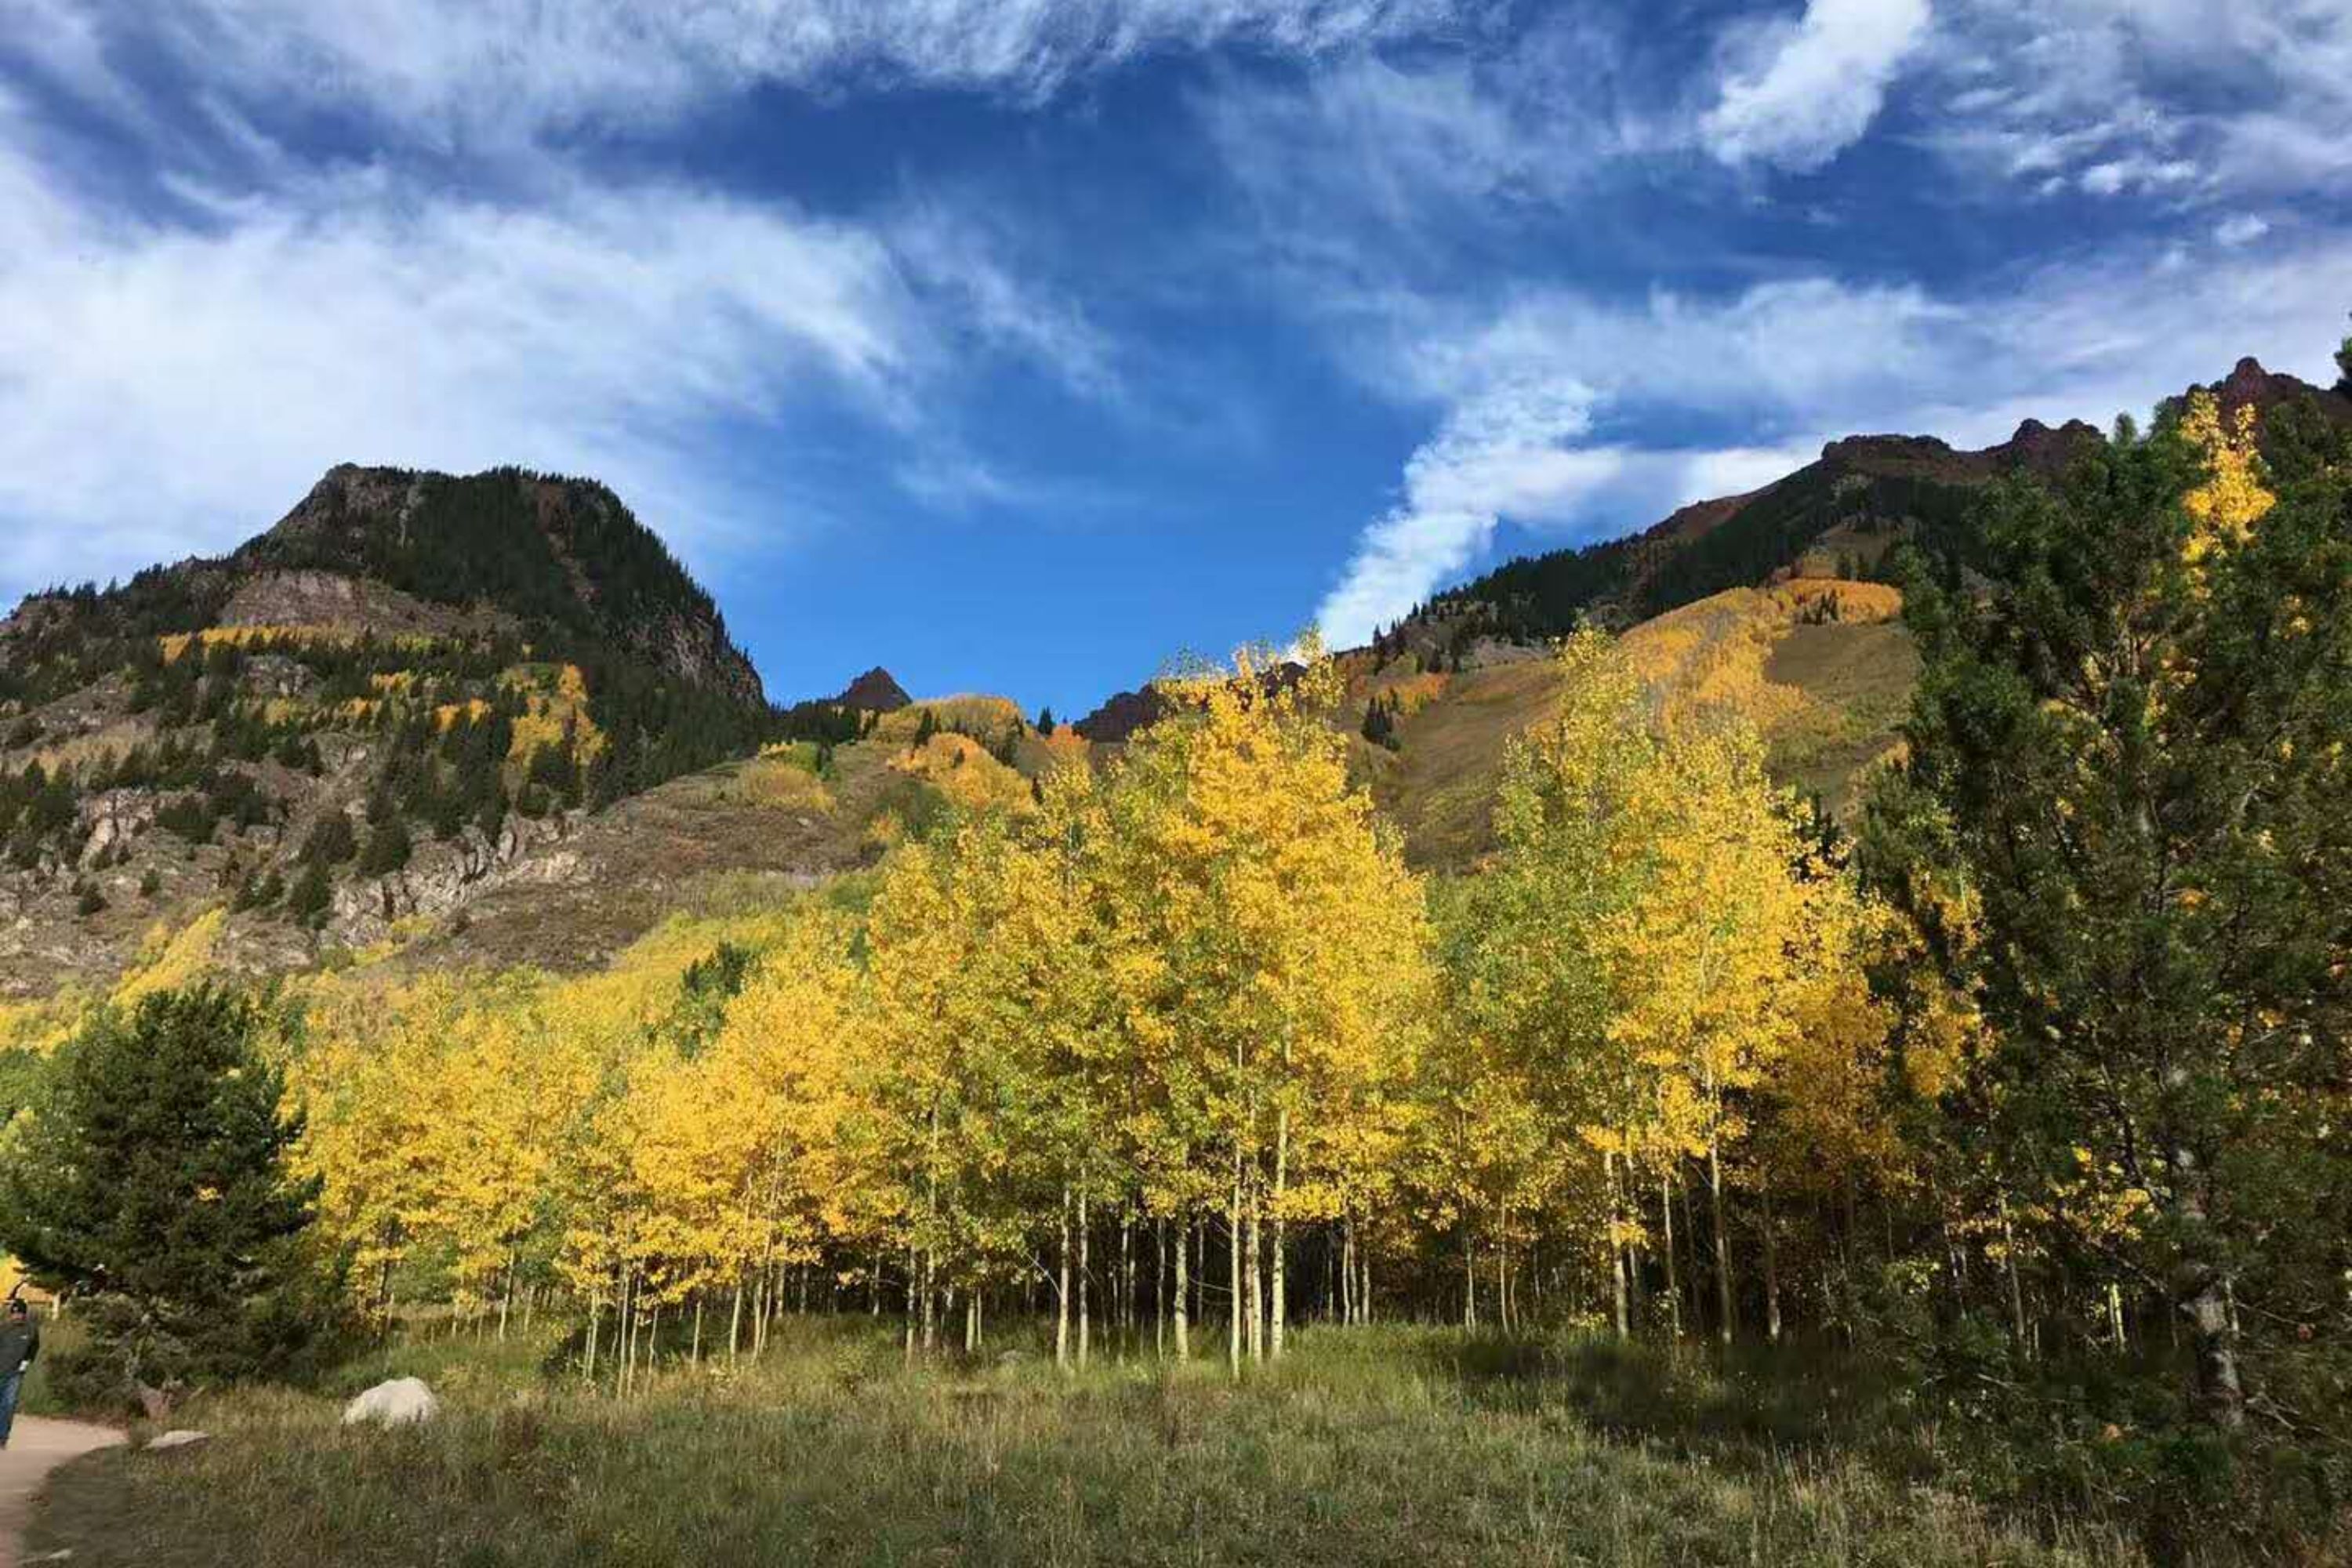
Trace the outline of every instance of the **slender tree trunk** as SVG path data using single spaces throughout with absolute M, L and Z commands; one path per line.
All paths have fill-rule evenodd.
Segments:
M 602 1303 L 602 1292 L 600 1289 L 592 1293 L 583 1371 L 584 1381 L 593 1388 L 595 1379 Z
M 1090 1362 L 1090 1318 L 1089 1308 L 1090 1284 L 1088 1195 L 1082 1186 L 1077 1196 L 1077 1237 L 1078 1257 L 1076 1283 L 1077 1298 L 1077 1364 L 1083 1370 Z
M 514 1294 L 515 1274 L 518 1258 L 511 1247 L 505 1268 L 497 1332 L 497 1343 L 505 1344 L 507 1338 L 509 1314 Z
M 1477 1325 L 1475 1292 L 1475 1244 L 1474 1236 L 1465 1218 L 1463 1239 L 1463 1325 L 1465 1330 L 1475 1330 Z
M 743 1279 L 739 1271 L 734 1284 L 730 1314 L 728 1360 L 731 1365 L 740 1360 L 740 1328 L 744 1298 Z
M 1613 1151 L 1604 1151 L 1604 1173 L 1608 1196 L 1609 1216 L 1609 1249 L 1611 1260 L 1612 1302 L 1615 1334 L 1621 1342 L 1630 1337 L 1628 1286 L 1624 1244 L 1622 1238 L 1622 1205 Z
M 705 1300 L 703 1295 L 698 1292 L 696 1296 L 691 1340 L 690 1360 L 697 1365 L 700 1363 Z
M 1246 1190 L 1246 1236 L 1244 1261 L 1247 1299 L 1247 1346 L 1250 1361 L 1263 1362 L 1265 1355 L 1263 1235 L 1257 1194 L 1253 1182 Z
M 2013 1342 L 2021 1355 L 2030 1352 L 2029 1334 L 2022 1292 L 2017 1242 L 2004 1190 L 1997 1194 L 1997 1208 L 2003 1239 L 2004 1265 L 2009 1295 Z
M 1709 1138 L 1708 1164 L 1715 1268 L 1719 1317 L 1717 1333 L 1721 1343 L 1731 1344 L 1735 1331 L 1733 1283 L 1731 1277 L 1725 1199 L 1718 1141 Z
M 1070 1297 L 1072 1268 L 1072 1235 L 1071 1215 L 1072 1195 L 1066 1184 L 1063 1188 L 1060 1224 L 1060 1254 L 1056 1307 L 1055 1365 L 1066 1372 L 1070 1366 Z
M 1666 1289 L 1669 1304 L 1670 1337 L 1678 1342 L 1683 1335 L 1681 1287 L 1678 1276 L 1671 1186 L 1668 1175 L 1661 1172 L 1658 1186 L 1664 1229 L 1664 1256 L 1666 1267 Z
M 1169 1322 L 1169 1298 L 1170 1263 L 1166 1221 L 1164 1215 L 1154 1217 L 1154 1276 L 1155 1358 L 1164 1360 L 1167 1352 L 1167 1333 Z
M 1275 1215 L 1272 1224 L 1271 1281 L 1268 1339 L 1269 1354 L 1277 1361 L 1285 1352 L 1284 1335 L 1287 1313 L 1286 1287 L 1286 1226 L 1283 1207 L 1286 1193 L 1287 1106 L 1278 1110 L 1275 1182 Z
M 1192 1288 L 1189 1263 L 1191 1252 L 1192 1222 L 1189 1218 L 1180 1222 L 1174 1240 L 1174 1282 L 1171 1301 L 1173 1339 L 1176 1355 L 1180 1363 L 1190 1362 L 1188 1303 Z
M 1340 1220 L 1339 1230 L 1339 1322 L 1355 1324 L 1355 1220 Z
M 1244 1235 L 1242 1207 L 1240 1152 L 1237 1145 L 1234 1153 L 1233 1182 L 1228 1218 L 1230 1310 L 1228 1315 L 1229 1370 L 1237 1380 L 1241 1373 L 1244 1332 L 1243 1258 Z
M 1762 1258 L 1766 1295 L 1768 1341 L 1775 1345 L 1781 1342 L 1783 1324 L 1777 1247 L 1777 1226 L 1771 1202 L 1771 1190 L 1769 1181 L 1761 1184 Z

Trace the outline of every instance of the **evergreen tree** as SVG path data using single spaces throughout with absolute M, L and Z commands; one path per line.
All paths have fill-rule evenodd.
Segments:
M 382 877 L 401 869 L 409 860 L 412 848 L 411 839 L 404 822 L 396 816 L 382 823 L 372 831 L 360 858 L 359 874 L 367 877 Z
M 2298 1258 L 2302 1238 L 2339 1227 L 2347 1164 L 2325 1109 L 2347 1079 L 2352 868 L 2352 541 L 2343 437 L 2270 472 L 2255 452 L 2250 411 L 2233 422 L 2201 394 L 2175 425 L 2087 455 L 2056 492 L 2022 479 L 1996 491 L 1986 522 L 1995 590 L 1988 597 L 1916 585 L 1909 616 L 1926 658 L 1905 772 L 1879 792 L 1865 843 L 1877 876 L 1959 968 L 1998 1035 L 1982 1076 L 2015 1190 L 2070 1194 L 2060 1215 L 2132 1215 L 2131 1224 L 2074 1238 L 2111 1251 L 2168 1297 L 2194 1346 L 2200 1408 L 2222 1426 L 2243 1419 L 2242 1333 L 2326 1315 L 2347 1261 L 2333 1243 Z
M 312 858 L 290 889 L 288 900 L 288 912 L 303 925 L 315 929 L 321 924 L 331 902 L 331 888 L 325 863 Z
M 126 1380 L 151 1384 L 258 1370 L 285 1349 L 285 1294 L 301 1279 L 297 1241 L 310 1222 L 319 1184 L 289 1177 L 286 1157 L 300 1134 L 300 1121 L 281 1120 L 282 1076 L 256 1049 L 265 1015 L 250 998 L 202 985 L 145 996 L 131 1010 L 103 1010 L 59 1051 L 20 1131 L 16 1156 L 0 1168 L 0 1243 L 44 1286 L 71 1292 L 87 1331 Z

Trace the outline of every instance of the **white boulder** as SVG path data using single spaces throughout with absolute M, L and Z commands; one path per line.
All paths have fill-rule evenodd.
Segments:
M 346 1426 L 373 1421 L 387 1426 L 427 1422 L 438 1415 L 438 1402 L 422 1379 L 407 1377 L 381 1383 L 350 1400 L 341 1419 Z
M 204 1430 L 189 1429 L 173 1429 L 163 1433 L 151 1439 L 146 1445 L 147 1450 L 166 1450 L 200 1444 L 209 1440 L 211 1435 Z

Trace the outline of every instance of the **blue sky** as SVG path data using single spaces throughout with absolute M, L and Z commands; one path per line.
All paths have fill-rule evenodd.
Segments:
M 2241 353 L 2321 380 L 2352 296 L 2352 0 L 1832 0 L 1562 5 L 1508 0 L 0 0 L 0 592 L 226 548 L 268 524 L 337 460 L 467 469 L 507 461 L 606 479 L 709 584 L 779 699 L 823 693 L 878 661 L 920 693 L 986 689 L 1075 712 L 1175 656 L 1322 627 L 1344 644 L 1484 563 L 1643 527 L 1682 501 L 1751 488 L 1852 431 L 1904 429 L 1985 444 L 2027 416 L 2104 418 L 2226 370 Z

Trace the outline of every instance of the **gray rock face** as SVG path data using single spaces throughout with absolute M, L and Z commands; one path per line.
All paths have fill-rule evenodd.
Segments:
M 495 842 L 471 825 L 452 841 L 419 841 L 406 868 L 380 878 L 341 885 L 334 893 L 329 925 L 337 940 L 357 946 L 383 939 L 401 920 L 445 916 L 481 892 L 516 880 L 561 881 L 575 868 L 572 858 L 562 853 L 537 853 L 567 839 L 577 828 L 582 814 L 567 813 L 537 819 L 509 816 Z
M 87 797 L 80 803 L 81 815 L 89 833 L 79 855 L 79 865 L 87 869 L 115 847 L 136 837 L 153 824 L 161 805 L 156 792 L 142 789 L 116 789 Z

